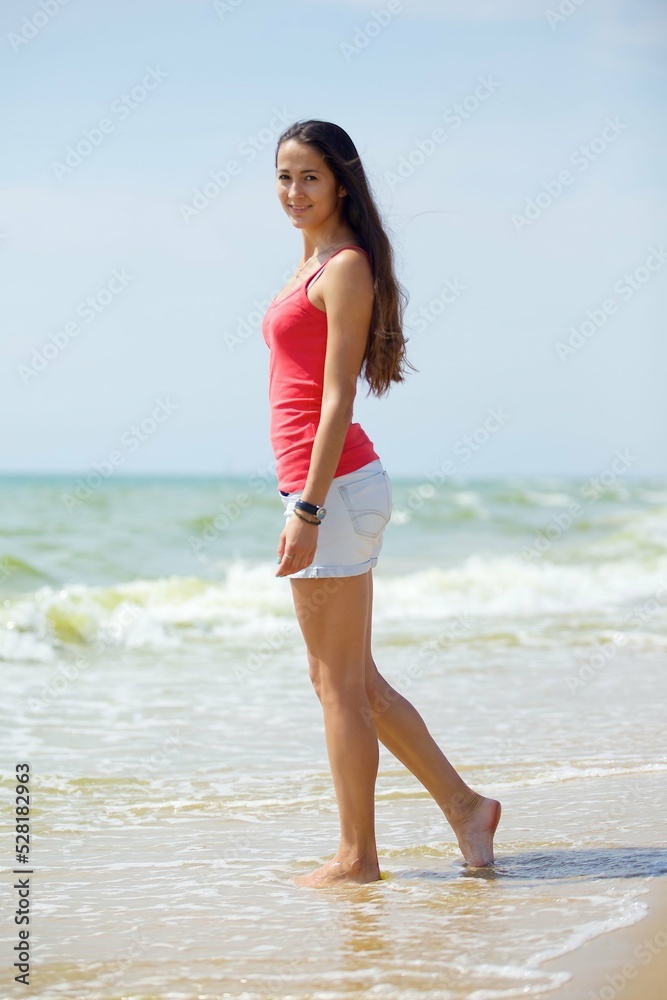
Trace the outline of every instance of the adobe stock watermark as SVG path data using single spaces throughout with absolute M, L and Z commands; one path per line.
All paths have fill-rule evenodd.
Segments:
M 167 767 L 176 750 L 182 746 L 182 739 L 170 729 L 167 736 L 162 742 L 158 750 L 153 751 L 147 758 L 142 757 L 142 771 L 157 772 L 161 774 L 166 773 Z
M 388 0 L 385 6 L 371 12 L 371 18 L 362 25 L 356 27 L 351 42 L 341 42 L 338 47 L 348 64 L 353 58 L 365 50 L 368 46 L 394 19 L 396 15 L 402 13 L 404 9 L 400 0 Z
M 233 178 L 239 176 L 246 165 L 252 162 L 265 147 L 272 144 L 288 124 L 292 123 L 295 117 L 287 108 L 273 108 L 273 114 L 266 126 L 254 133 L 246 136 L 237 146 L 236 157 L 229 160 L 218 170 L 210 171 L 208 175 L 210 179 L 201 186 L 194 188 L 190 202 L 180 204 L 178 209 L 182 220 L 188 225 L 204 211 L 221 193 L 229 188 Z
M 50 334 L 47 343 L 40 349 L 33 349 L 30 363 L 17 366 L 17 371 L 24 385 L 41 372 L 60 354 L 69 346 L 73 339 L 80 335 L 82 331 L 79 323 L 73 320 L 66 323 L 62 329 Z M 136 278 L 124 269 L 120 271 L 114 270 L 108 282 L 93 295 L 88 296 L 75 307 L 74 313 L 83 319 L 88 325 L 95 321 L 128 286 Z
M 564 168 L 558 174 L 556 178 L 542 182 L 542 190 L 533 197 L 526 200 L 522 213 L 512 213 L 510 218 L 515 231 L 521 234 L 537 220 L 576 180 L 576 176 L 571 170 Z M 577 169 L 579 176 L 583 173 L 605 153 L 608 149 L 629 126 L 617 116 L 613 118 L 607 118 L 599 136 L 595 137 L 586 144 L 581 145 L 571 153 L 568 162 Z
M 384 171 L 384 178 L 391 191 L 413 176 L 416 170 L 428 160 L 448 138 L 448 133 L 443 127 L 435 127 L 426 137 L 419 139 L 408 153 L 400 156 L 394 170 Z M 456 131 L 477 112 L 481 105 L 502 86 L 490 76 L 480 76 L 474 91 L 444 111 L 441 120 L 450 127 L 450 132 Z
M 566 683 L 571 694 L 579 690 L 600 674 L 607 666 L 627 640 L 627 633 L 638 629 L 649 622 L 659 611 L 667 607 L 667 582 L 661 579 L 653 596 L 626 614 L 621 624 L 625 626 L 626 632 L 618 631 L 614 633 L 610 642 L 598 644 L 595 650 L 578 669 L 575 674 L 570 674 L 566 679 Z
M 158 748 L 149 754 L 146 748 L 142 748 L 141 759 L 141 776 L 145 777 L 147 772 L 151 775 L 164 775 L 172 765 L 173 758 L 177 750 L 183 746 L 181 731 L 175 733 L 171 728 L 167 730 L 167 734 L 161 741 Z M 125 815 L 125 808 L 123 804 L 112 803 L 104 808 L 106 816 Z M 110 760 L 99 763 L 100 770 L 105 774 L 118 773 Z
M 372 719 L 375 723 L 391 706 L 401 696 L 403 691 L 407 690 L 426 668 L 436 662 L 439 653 L 456 643 L 458 639 L 470 629 L 472 624 L 465 615 L 455 615 L 450 623 L 434 637 L 422 643 L 419 648 L 395 683 L 390 684 L 391 690 L 385 689 L 385 693 L 376 692 L 369 704 L 370 710 L 363 706 L 359 709 L 367 725 Z
M 550 9 L 545 12 L 545 17 L 552 31 L 560 24 L 568 20 L 587 0 L 561 0 L 556 9 Z
M 30 17 L 24 16 L 19 31 L 7 33 L 7 40 L 15 53 L 19 51 L 39 34 L 41 30 L 55 18 L 62 7 L 67 5 L 71 0 L 39 0 L 38 9 Z
M 136 605 L 122 601 L 113 611 L 111 619 L 101 621 L 94 637 L 88 645 L 91 655 L 99 653 L 113 646 L 117 646 L 125 632 L 140 616 L 144 610 Z M 73 663 L 64 662 L 59 664 L 53 678 L 43 686 L 39 698 L 28 698 L 28 704 L 31 710 L 39 712 L 49 709 L 70 685 L 80 678 L 81 673 L 91 665 L 90 656 L 77 656 Z
M 617 972 L 605 975 L 605 984 L 597 991 L 589 991 L 586 1000 L 615 1000 L 622 992 L 630 981 L 638 975 L 640 966 L 647 966 L 652 963 L 655 958 L 662 953 L 667 946 L 667 923 L 651 937 L 645 938 L 632 952 L 632 961 L 624 964 Z
M 578 351 L 605 325 L 609 317 L 618 312 L 619 304 L 613 297 L 609 297 L 597 308 L 586 310 L 586 318 L 577 325 L 569 326 L 570 335 L 567 341 L 557 341 L 554 346 L 557 355 L 563 363 Z M 631 272 L 627 272 L 613 284 L 613 290 L 622 302 L 626 302 L 636 294 L 667 261 L 667 251 L 663 246 L 657 247 L 650 246 L 647 258 Z
M 290 618 L 283 622 L 255 647 L 247 657 L 244 664 L 235 663 L 234 672 L 237 681 L 245 680 L 270 663 L 277 652 L 289 645 L 299 634 L 296 622 Z
M 552 548 L 553 544 L 569 530 L 578 518 L 626 473 L 639 459 L 627 449 L 616 449 L 609 466 L 595 476 L 590 478 L 579 488 L 579 492 L 585 503 L 575 500 L 568 503 L 565 511 L 552 515 L 551 522 L 547 527 L 536 532 L 531 546 L 523 546 L 520 550 L 520 556 L 523 562 L 531 562 L 540 557 Z
M 190 548 L 194 555 L 198 556 L 242 517 L 244 512 L 251 508 L 253 502 L 253 498 L 265 494 L 272 486 L 275 490 L 275 476 L 276 464 L 274 459 L 266 468 L 257 470 L 248 477 L 248 490 L 240 490 L 229 500 L 218 504 L 217 513 L 209 519 L 199 536 L 189 535 Z
M 232 13 L 242 6 L 245 0 L 214 0 L 212 5 L 219 19 L 224 20 L 226 16 Z
M 281 625 L 255 647 L 247 657 L 244 665 L 235 664 L 234 671 L 237 681 L 245 680 L 270 662 L 275 654 L 290 640 L 297 635 L 297 623 L 291 618 L 285 620 Z M 340 578 L 322 578 L 321 584 L 310 591 L 308 597 L 300 604 L 299 619 L 300 627 L 310 619 L 311 615 L 317 612 L 327 601 L 330 595 L 337 592 L 344 584 Z
M 459 278 L 446 279 L 439 293 L 424 306 L 406 316 L 406 323 L 417 332 L 422 333 L 445 312 L 447 307 L 457 301 L 460 295 L 470 287 L 461 283 Z
M 595 819 L 595 832 L 608 834 L 610 830 L 617 831 L 620 821 L 626 818 L 631 814 L 635 815 L 644 811 L 650 800 L 650 792 L 640 793 L 637 788 L 633 786 L 623 793 L 623 798 L 610 797 L 605 804 L 605 814 Z
M 513 764 L 525 758 L 526 750 L 527 749 L 525 740 L 521 741 L 515 738 L 503 739 L 493 743 L 493 758 L 494 764 Z
M 249 975 L 246 989 L 252 990 L 251 996 L 260 996 L 269 1000 L 279 1000 L 283 997 L 295 997 L 297 990 L 294 985 L 310 978 L 308 971 L 311 967 L 311 956 L 316 953 L 323 954 L 330 951 L 332 946 L 331 926 L 325 923 L 322 927 L 312 926 L 299 933 L 299 945 L 304 957 L 287 958 L 289 953 L 285 948 L 280 957 L 279 971 L 274 973 L 264 972 Z M 381 881 L 375 884 L 382 885 Z
M 115 131 L 117 123 L 126 120 L 134 110 L 143 104 L 151 92 L 155 91 L 167 77 L 167 73 L 158 66 L 154 68 L 148 66 L 142 80 L 133 86 L 130 91 L 121 93 L 111 104 L 110 110 L 116 119 L 104 116 L 91 129 L 83 128 L 81 136 L 74 145 L 67 145 L 62 161 L 53 160 L 51 166 L 57 179 L 61 181 L 91 156 L 94 151 L 102 145 L 108 135 Z
M 120 435 L 120 447 L 111 451 L 107 457 L 93 463 L 93 471 L 86 476 L 77 478 L 74 493 L 61 493 L 61 499 L 66 510 L 70 513 L 85 502 L 126 460 L 128 454 L 132 454 L 154 435 L 160 426 L 165 423 L 180 406 L 168 397 L 166 399 L 156 398 L 153 410 L 139 422 L 130 426 Z
M 282 289 L 287 281 L 293 276 L 295 268 L 285 271 L 279 285 L 270 299 L 255 299 L 252 304 L 253 309 L 243 317 L 237 317 L 234 333 L 224 333 L 223 338 L 229 353 L 233 353 L 240 346 L 260 331 L 262 320 L 266 311 Z
M 128 969 L 150 949 L 155 943 L 154 938 L 145 934 L 138 936 L 133 933 L 130 945 L 111 960 L 103 965 L 97 975 L 101 982 L 107 985 L 115 981 L 127 973 Z
M 488 407 L 486 419 L 471 432 L 458 439 L 451 448 L 452 452 L 464 465 L 501 430 L 510 418 L 510 414 L 505 412 L 502 406 L 493 409 Z M 461 467 L 448 457 L 439 467 L 426 474 L 426 482 L 410 489 L 405 505 L 394 504 L 394 509 L 398 512 L 406 514 L 406 510 L 417 511 L 436 494 L 436 489 L 443 486 L 448 477 L 456 475 Z

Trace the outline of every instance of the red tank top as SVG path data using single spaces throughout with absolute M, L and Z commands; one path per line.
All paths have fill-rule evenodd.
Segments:
M 348 247 L 340 247 L 307 279 L 278 301 L 272 300 L 262 320 L 262 335 L 270 351 L 269 375 L 270 439 L 276 462 L 278 488 L 286 493 L 303 489 L 308 475 L 314 438 L 320 420 L 327 337 L 327 315 L 310 301 L 307 294 L 308 287 L 332 257 Z M 341 455 L 334 477 L 353 472 L 377 458 L 372 442 L 358 423 L 350 422 Z

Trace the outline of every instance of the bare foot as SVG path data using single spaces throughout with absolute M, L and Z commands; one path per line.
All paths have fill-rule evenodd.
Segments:
M 501 816 L 501 805 L 499 801 L 475 793 L 475 798 L 466 812 L 455 820 L 449 819 L 466 862 L 473 867 L 481 867 L 494 863 L 493 837 Z
M 316 870 L 305 875 L 298 876 L 293 880 L 297 885 L 311 887 L 324 888 L 343 883 L 354 883 L 361 884 L 382 879 L 378 864 L 357 862 L 345 863 L 335 857 Z

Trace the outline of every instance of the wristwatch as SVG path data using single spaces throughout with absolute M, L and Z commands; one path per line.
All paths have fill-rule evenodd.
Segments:
M 300 499 L 295 502 L 295 507 L 318 518 L 321 522 L 327 513 L 325 507 L 315 505 Z

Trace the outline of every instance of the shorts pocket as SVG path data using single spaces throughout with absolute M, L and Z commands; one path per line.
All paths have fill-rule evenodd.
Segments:
M 379 536 L 390 519 L 392 508 L 392 493 L 389 478 L 384 469 L 359 481 L 337 486 L 350 516 L 355 531 L 359 534 L 374 538 Z

